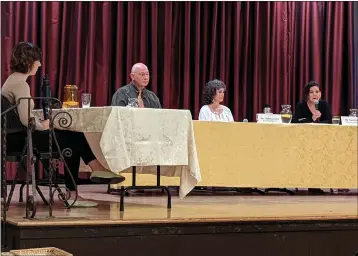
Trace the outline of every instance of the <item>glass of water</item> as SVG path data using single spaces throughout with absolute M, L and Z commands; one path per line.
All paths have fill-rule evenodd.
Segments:
M 340 116 L 333 116 L 332 119 L 332 124 L 337 125 L 341 124 L 340 123 Z
M 91 99 L 91 94 L 89 93 L 82 93 L 81 97 L 82 99 L 82 108 L 88 108 L 90 107 Z

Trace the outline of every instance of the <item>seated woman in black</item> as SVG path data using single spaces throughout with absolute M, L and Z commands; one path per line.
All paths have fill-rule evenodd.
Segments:
M 38 69 L 41 65 L 42 53 L 38 47 L 28 42 L 19 42 L 13 49 L 11 55 L 10 66 L 12 73 L 7 79 L 1 89 L 1 93 L 9 102 L 9 104 L 14 105 L 18 102 L 19 98 L 27 97 L 31 97 L 31 91 L 29 85 L 26 81 L 28 77 L 36 75 Z M 81 158 L 92 169 L 91 180 L 97 183 L 107 183 L 114 184 L 124 181 L 124 177 L 105 168 L 96 158 L 83 133 L 64 130 L 56 130 L 56 136 L 61 150 L 68 148 L 72 150 L 72 156 L 64 157 L 70 171 L 76 180 L 78 175 L 80 162 Z M 35 130 L 32 134 L 33 138 L 33 145 L 40 151 L 48 151 L 49 147 L 48 143 L 49 135 L 49 120 L 40 120 L 31 113 L 34 108 L 34 101 L 30 100 L 30 116 L 35 118 L 36 124 Z M 20 133 L 18 134 L 12 134 L 7 136 L 7 141 L 12 150 L 16 152 L 21 151 L 24 146 L 27 133 Z M 17 112 L 19 116 L 19 120 L 25 127 L 28 123 L 29 115 L 28 105 L 27 101 L 21 101 L 17 108 Z M 70 191 L 75 191 L 76 187 L 72 182 L 69 176 L 65 174 L 65 182 Z
M 331 123 L 332 115 L 328 102 L 324 100 L 321 100 L 321 92 L 318 83 L 314 81 L 310 81 L 306 86 L 304 90 L 305 100 L 298 103 L 296 107 L 295 113 L 293 118 L 292 123 Z
M 332 117 L 331 111 L 327 101 L 321 100 L 321 92 L 318 83 L 315 81 L 310 81 L 306 86 L 304 90 L 305 100 L 300 102 L 297 104 L 294 116 L 291 123 L 331 123 Z M 324 194 L 324 191 L 318 188 L 309 188 L 308 191 L 315 194 Z

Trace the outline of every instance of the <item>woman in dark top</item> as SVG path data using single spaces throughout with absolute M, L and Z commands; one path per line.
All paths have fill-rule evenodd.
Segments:
M 321 92 L 318 83 L 314 81 L 310 81 L 306 86 L 304 92 L 305 96 L 305 100 L 297 104 L 295 112 L 292 123 L 331 123 L 332 115 L 328 102 L 324 100 L 321 100 Z
M 331 111 L 329 106 L 327 102 L 321 99 L 321 92 L 318 83 L 315 81 L 310 81 L 306 86 L 304 90 L 305 100 L 300 102 L 297 104 L 294 116 L 291 123 L 331 123 L 332 117 Z M 324 191 L 318 188 L 308 188 L 308 192 L 315 194 L 324 194 Z

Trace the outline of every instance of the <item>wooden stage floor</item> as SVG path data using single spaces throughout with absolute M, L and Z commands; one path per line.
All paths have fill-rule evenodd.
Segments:
M 358 218 L 358 199 L 356 193 L 343 195 L 296 195 L 292 196 L 286 195 L 244 195 L 237 193 L 224 193 L 216 192 L 212 194 L 197 192 L 181 200 L 174 194 L 172 201 L 172 210 L 168 213 L 166 206 L 166 196 L 159 193 L 146 193 L 145 195 L 135 194 L 131 196 L 125 197 L 125 211 L 122 217 L 119 210 L 119 196 L 106 194 L 106 185 L 81 185 L 79 189 L 79 195 L 86 200 L 98 202 L 98 207 L 88 208 L 75 207 L 70 210 L 61 209 L 56 206 L 53 207 L 53 218 L 48 219 L 48 208 L 42 203 L 41 198 L 37 198 L 39 203 L 35 221 L 23 219 L 25 212 L 24 203 L 18 203 L 18 190 L 15 191 L 7 217 L 9 223 L 22 226 L 34 225 L 38 226 L 45 225 L 81 225 L 94 224 L 103 225 L 108 224 L 153 223 L 211 222 L 246 221 L 293 220 L 340 219 Z M 46 187 L 42 187 L 45 197 L 48 195 Z
M 106 194 L 107 187 L 102 185 L 83 185 L 79 187 L 80 194 L 84 199 L 99 202 L 98 208 L 73 208 L 69 210 L 53 208 L 53 218 L 47 218 L 48 210 L 39 197 L 36 219 L 32 220 L 25 219 L 25 203 L 18 203 L 18 190 L 14 195 L 7 217 L 7 222 L 2 234 L 3 243 L 5 250 L 47 247 L 56 247 L 78 256 L 118 255 L 117 251 L 124 255 L 140 256 L 145 255 L 168 256 L 196 256 L 201 255 L 212 256 L 240 249 L 240 255 L 317 256 L 355 255 L 358 250 L 358 203 L 357 192 L 347 195 L 328 195 L 321 196 L 293 195 L 245 195 L 237 193 L 221 192 L 208 193 L 204 192 L 194 192 L 181 201 L 174 192 L 172 200 L 172 210 L 168 212 L 166 206 L 167 198 L 160 193 L 135 194 L 125 198 L 125 213 L 121 215 L 119 209 L 119 196 Z M 47 198 L 47 187 L 41 188 Z

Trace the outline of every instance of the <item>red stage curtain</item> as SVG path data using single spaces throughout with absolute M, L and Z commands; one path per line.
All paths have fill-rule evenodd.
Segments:
M 151 81 L 149 88 L 157 94 L 165 108 L 191 109 L 194 119 L 197 119 L 201 104 L 202 88 L 208 80 L 216 78 L 223 80 L 227 85 L 227 96 L 224 103 L 233 111 L 234 118 L 238 121 L 244 118 L 254 121 L 256 113 L 261 111 L 265 103 L 271 104 L 273 111 L 279 113 L 281 103 L 295 105 L 303 96 L 303 87 L 310 80 L 316 80 L 322 85 L 323 97 L 328 100 L 332 107 L 333 114 L 347 115 L 354 102 L 353 51 L 353 2 L 348 2 L 1 2 L 2 55 L 1 78 L 2 84 L 10 73 L 9 64 L 11 48 L 20 41 L 27 40 L 41 47 L 44 53 L 42 73 L 48 73 L 54 94 L 61 99 L 65 84 L 77 84 L 81 90 L 93 94 L 92 105 L 100 106 L 109 105 L 116 89 L 129 82 L 130 67 L 136 62 L 145 62 L 151 71 Z M 39 77 L 30 79 L 32 95 L 40 95 Z

